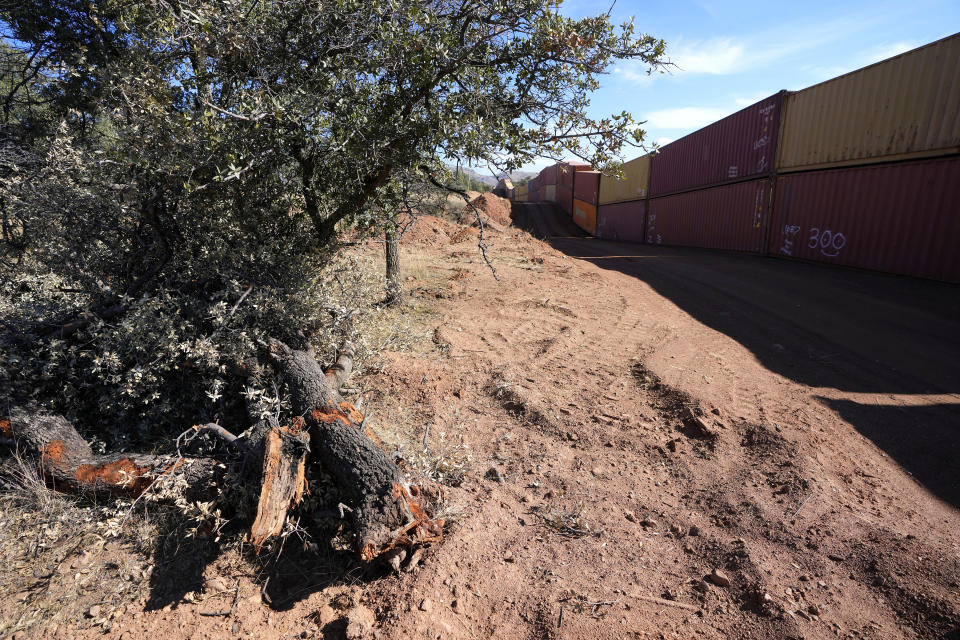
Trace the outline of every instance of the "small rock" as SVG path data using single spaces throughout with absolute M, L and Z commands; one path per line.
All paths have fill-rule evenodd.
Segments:
M 406 557 L 407 554 L 405 549 L 401 548 L 395 548 L 386 554 L 388 563 L 395 573 L 400 573 L 401 564 Z
M 692 525 L 689 530 L 688 535 L 695 537 L 700 535 L 700 528 L 696 525 Z
M 711 582 L 716 585 L 722 587 L 729 587 L 731 583 L 730 578 L 723 572 L 719 569 L 714 569 L 711 573 L 709 577 Z
M 814 604 L 810 604 L 808 607 L 808 612 L 813 615 L 819 616 L 822 612 L 820 607 L 818 605 Z
M 630 510 L 625 510 L 624 512 L 624 516 L 628 521 L 636 523 L 637 522 L 637 518 L 635 514 Z
M 688 544 L 683 546 L 683 550 L 685 553 L 690 554 L 694 553 L 694 551 L 693 547 Z
M 509 563 L 513 563 L 515 562 L 515 558 L 513 554 L 508 552 L 504 557 L 504 561 Z
M 603 470 L 599 467 L 593 467 L 591 470 L 591 474 L 595 477 L 599 477 L 603 474 Z
M 493 480 L 501 484 L 505 482 L 502 474 L 499 469 L 495 466 L 491 466 L 486 473 L 485 476 L 488 479 Z
M 372 633 L 376 620 L 374 612 L 365 606 L 356 606 L 347 613 L 346 618 L 347 622 L 345 635 L 348 640 L 363 640 L 372 636 Z
M 810 580 L 810 576 L 807 574 L 803 574 L 799 576 L 799 580 L 805 582 L 809 581 Z
M 420 602 L 419 607 L 420 611 L 428 612 L 432 610 L 433 603 L 430 599 L 426 598 Z
M 529 494 L 524 494 L 521 499 L 521 502 L 526 503 L 530 503 L 533 499 L 531 495 Z
M 652 528 L 657 526 L 657 521 L 649 517 L 645 517 L 640 523 L 644 527 Z
M 423 547 L 419 547 L 412 553 L 405 569 L 406 572 L 412 572 L 418 567 L 422 560 L 425 552 Z
M 451 608 L 455 614 L 461 615 L 464 613 L 462 604 L 460 599 L 454 599 L 451 604 Z
M 217 593 L 226 591 L 229 587 L 224 579 L 220 577 L 215 577 L 206 582 L 206 592 Z
M 676 524 L 674 524 L 670 526 L 670 531 L 674 534 L 680 536 L 684 535 L 684 531 L 682 527 Z
M 94 618 L 98 617 L 101 613 L 101 607 L 98 605 L 93 605 L 86 613 L 87 617 Z

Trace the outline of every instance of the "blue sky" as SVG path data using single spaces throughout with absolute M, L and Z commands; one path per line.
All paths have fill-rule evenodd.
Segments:
M 647 120 L 648 141 L 667 143 L 783 89 L 797 90 L 942 38 L 960 31 L 960 0 L 783 1 L 763 2 L 725 2 L 718 0 L 618 0 L 611 14 L 616 24 L 634 17 L 636 31 L 666 39 L 668 56 L 678 67 L 671 74 L 647 76 L 645 66 L 622 62 L 601 80 L 602 87 L 593 95 L 590 113 L 597 117 L 628 110 L 639 120 Z M 561 13 L 576 18 L 608 11 L 612 0 L 566 0 L 560 8 Z M 624 156 L 628 160 L 644 152 L 632 148 Z M 546 161 L 524 169 L 537 170 L 550 163 Z

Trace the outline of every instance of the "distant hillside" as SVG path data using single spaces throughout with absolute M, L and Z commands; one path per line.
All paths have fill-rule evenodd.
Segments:
M 489 172 L 478 172 L 471 168 L 461 167 L 460 170 L 472 178 L 494 187 L 497 183 L 499 179 L 508 174 L 501 173 L 496 177 L 492 176 Z M 528 177 L 536 176 L 537 172 L 521 171 L 517 171 L 509 174 L 511 180 L 516 181 Z M 450 168 L 455 171 L 455 166 Z

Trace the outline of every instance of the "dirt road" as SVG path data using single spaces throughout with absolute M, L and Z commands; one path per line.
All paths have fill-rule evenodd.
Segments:
M 546 245 L 520 235 L 492 239 L 500 281 L 494 283 L 470 251 L 447 251 L 438 263 L 453 271 L 434 338 L 447 357 L 428 371 L 431 389 L 421 400 L 422 419 L 471 442 L 481 463 L 464 484 L 468 514 L 420 571 L 379 585 L 386 637 L 617 638 L 928 638 L 960 635 L 960 554 L 957 447 L 960 406 L 958 290 L 952 286 L 737 255 L 614 243 L 585 238 L 552 207 L 515 208 L 515 221 L 545 238 Z M 382 382 L 411 366 L 399 361 Z M 481 477 L 492 466 L 505 482 Z M 414 294 L 439 295 L 433 286 L 414 289 Z M 707 577 L 717 569 L 728 579 Z

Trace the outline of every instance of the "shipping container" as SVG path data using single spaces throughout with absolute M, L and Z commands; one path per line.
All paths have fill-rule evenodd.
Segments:
M 529 184 L 523 184 L 515 187 L 513 191 L 513 199 L 517 201 L 526 201 L 528 194 Z
M 631 242 L 644 242 L 644 232 L 647 203 L 644 199 L 632 201 L 599 205 L 597 212 L 596 235 L 600 238 L 611 240 Z
M 645 198 L 648 191 L 651 160 L 651 156 L 648 154 L 622 164 L 622 170 L 623 176 L 622 180 L 606 176 L 602 176 L 600 180 L 599 199 L 599 204 L 605 204 L 630 201 Z
M 573 192 L 574 198 L 586 202 L 596 205 L 598 200 L 601 173 L 594 171 L 577 171 L 574 180 L 574 187 Z
M 550 202 L 557 202 L 557 185 L 553 184 L 549 184 L 544 187 L 544 194 L 543 199 Z
M 697 247 L 762 253 L 769 214 L 770 180 L 764 179 L 738 183 L 651 199 L 648 203 L 646 229 L 646 241 L 651 244 Z
M 573 220 L 581 229 L 594 236 L 596 232 L 597 212 L 597 206 L 574 198 L 572 202 L 573 210 Z
M 558 164 L 558 184 L 562 185 L 572 190 L 573 189 L 575 173 L 579 171 L 587 171 L 591 170 L 590 165 L 582 162 L 568 162 Z
M 558 182 L 558 177 L 559 173 L 558 169 L 558 165 L 554 164 L 544 169 L 540 172 L 541 186 L 556 185 Z
M 557 199 L 556 201 L 559 207 L 568 215 L 572 215 L 572 203 L 573 197 L 571 188 L 566 187 L 562 185 L 557 185 Z
M 532 186 L 528 191 L 528 202 L 540 202 L 541 199 L 539 190 Z
M 769 249 L 770 255 L 960 282 L 960 157 L 802 173 L 780 176 L 776 188 L 776 197 Z
M 789 95 L 786 99 L 780 134 L 777 169 L 784 172 L 950 154 L 960 152 L 960 33 L 917 49 Z
M 740 181 L 769 175 L 773 169 L 783 91 L 712 124 L 662 147 L 652 160 L 649 190 L 653 197 Z

